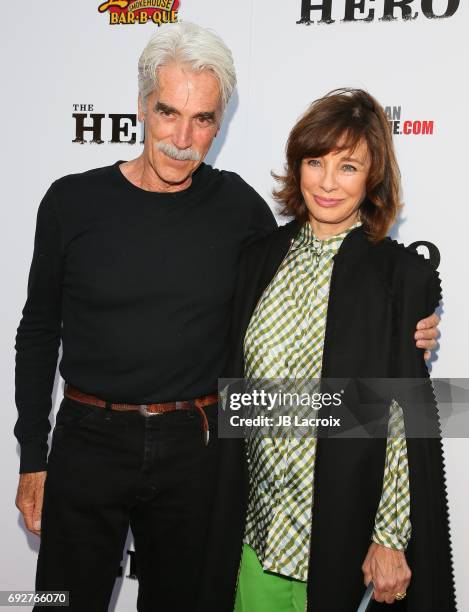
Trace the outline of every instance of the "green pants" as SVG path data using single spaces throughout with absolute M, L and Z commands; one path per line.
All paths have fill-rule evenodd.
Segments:
M 234 612 L 304 612 L 306 605 L 306 583 L 301 581 L 264 571 L 253 549 L 244 544 Z

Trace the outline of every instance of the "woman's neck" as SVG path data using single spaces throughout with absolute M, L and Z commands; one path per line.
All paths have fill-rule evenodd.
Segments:
M 318 220 L 310 216 L 309 222 L 316 238 L 323 240 L 337 235 L 345 231 L 355 224 L 359 219 L 358 211 L 357 213 L 339 223 L 326 223 Z

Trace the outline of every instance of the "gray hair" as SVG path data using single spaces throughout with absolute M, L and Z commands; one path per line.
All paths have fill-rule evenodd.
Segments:
M 234 90 L 236 83 L 236 74 L 231 52 L 222 40 L 215 32 L 187 22 L 166 25 L 160 29 L 152 36 L 140 57 L 138 67 L 138 77 L 139 93 L 144 106 L 147 96 L 158 87 L 158 80 L 157 71 L 159 67 L 173 63 L 188 65 L 192 71 L 211 70 L 219 83 L 222 112 L 223 112 Z

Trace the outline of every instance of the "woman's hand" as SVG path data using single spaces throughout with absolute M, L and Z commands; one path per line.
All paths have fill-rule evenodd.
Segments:
M 411 575 L 411 571 L 407 564 L 404 552 L 386 547 L 372 542 L 369 548 L 368 552 L 362 567 L 365 585 L 368 585 L 371 580 L 373 580 L 374 586 L 374 599 L 379 602 L 394 603 L 395 597 L 397 593 L 404 594 L 409 586 Z

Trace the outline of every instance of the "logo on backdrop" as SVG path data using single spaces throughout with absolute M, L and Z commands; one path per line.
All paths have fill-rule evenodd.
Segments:
M 137 580 L 137 563 L 135 554 L 135 550 L 127 549 L 126 552 L 128 557 L 124 557 L 118 570 L 117 575 L 118 578 L 122 578 L 125 577 L 133 580 Z M 127 566 L 127 560 L 129 560 L 128 574 L 124 574 Z
M 440 252 L 438 248 L 434 243 L 427 241 L 422 240 L 414 242 L 407 247 L 413 250 L 422 255 L 429 260 L 432 266 L 436 269 L 438 269 L 440 264 L 441 258 Z
M 72 142 L 82 144 L 103 144 L 107 142 L 117 144 L 135 144 L 144 142 L 144 125 L 138 126 L 136 113 L 111 113 L 107 114 L 96 112 L 93 104 L 72 104 L 73 111 L 72 116 L 75 121 L 74 130 L 75 136 Z M 406 118 L 402 116 L 402 106 L 386 106 L 384 109 L 394 135 L 417 136 L 432 136 L 435 131 L 435 120 Z
M 72 104 L 73 112 L 72 116 L 75 121 L 74 132 L 75 130 L 75 137 L 72 142 L 82 144 L 105 144 L 104 136 L 108 140 L 106 141 L 115 144 L 128 144 L 132 145 L 144 142 L 144 124 L 142 123 L 140 128 L 137 127 L 137 115 L 130 113 L 119 114 L 115 113 L 104 114 L 96 112 L 93 104 Z
M 390 124 L 393 135 L 411 135 L 415 136 L 422 135 L 434 135 L 435 124 L 434 120 L 420 119 L 406 119 L 402 118 L 402 106 L 385 106 L 384 110 Z
M 373 6 L 374 0 L 345 0 L 345 6 L 340 22 L 372 22 L 376 20 L 382 21 L 413 20 L 418 18 L 435 19 L 452 17 L 459 8 L 460 0 L 421 0 L 384 0 L 382 11 L 377 11 Z M 334 0 L 325 0 L 313 2 L 309 0 L 301 0 L 301 18 L 295 23 L 309 26 L 314 23 L 325 24 L 336 23 L 333 18 Z M 339 4 L 343 5 L 343 0 L 336 1 L 336 8 Z
M 108 0 L 99 4 L 98 11 L 109 15 L 109 25 L 120 25 L 155 23 L 159 26 L 166 23 L 177 23 L 180 0 Z

